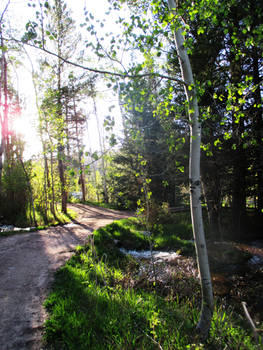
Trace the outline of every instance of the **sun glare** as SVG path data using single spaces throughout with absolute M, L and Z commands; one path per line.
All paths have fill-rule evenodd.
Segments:
M 41 150 L 41 144 L 40 139 L 35 126 L 36 122 L 37 121 L 33 119 L 31 115 L 22 113 L 21 115 L 17 117 L 13 123 L 12 128 L 16 135 L 20 137 L 25 143 L 24 157 L 27 159 L 31 158 L 33 155 L 37 155 Z
M 28 127 L 26 119 L 21 116 L 18 116 L 13 122 L 12 129 L 16 135 L 22 137 L 23 139 L 25 135 L 26 137 L 26 131 Z

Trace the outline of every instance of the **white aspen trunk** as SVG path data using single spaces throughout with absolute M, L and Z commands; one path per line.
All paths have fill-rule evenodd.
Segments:
M 190 193 L 191 213 L 194 241 L 195 239 L 195 245 L 202 292 L 202 306 L 201 313 L 197 328 L 203 339 L 208 337 L 214 305 L 213 298 L 213 294 L 210 271 L 203 224 L 201 203 L 200 199 L 201 195 L 200 164 L 201 125 L 199 119 L 199 110 L 196 91 L 194 81 L 191 64 L 188 56 L 186 47 L 184 45 L 185 41 L 182 32 L 181 28 L 177 28 L 174 33 L 177 53 L 178 54 L 182 77 L 185 84 L 185 92 L 188 103 L 188 108 L 191 139 L 190 137 L 190 156 L 189 171 Z M 176 11 L 176 5 L 174 0 L 168 0 L 169 8 L 172 11 Z

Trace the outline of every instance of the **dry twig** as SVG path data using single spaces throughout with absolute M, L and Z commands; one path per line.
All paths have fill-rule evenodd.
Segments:
M 261 329 L 256 328 L 256 327 L 247 309 L 247 307 L 246 302 L 241 302 L 246 318 L 248 321 L 252 329 L 254 336 L 255 340 L 259 343 L 259 337 L 258 333 L 261 332 L 263 332 L 263 330 Z

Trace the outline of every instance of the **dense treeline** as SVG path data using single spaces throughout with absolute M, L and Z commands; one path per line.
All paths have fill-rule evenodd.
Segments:
M 239 235 L 251 229 L 251 220 L 256 224 L 254 228 L 259 234 L 259 224 L 262 213 L 262 94 L 261 86 L 262 78 L 262 16 L 259 3 L 249 2 L 244 6 L 236 2 L 227 1 L 207 8 L 203 13 L 197 11 L 198 4 L 189 6 L 187 2 L 181 3 L 180 8 L 189 27 L 185 34 L 188 41 L 190 56 L 195 77 L 198 84 L 202 126 L 202 144 L 201 177 L 205 204 L 207 208 L 210 227 L 215 236 L 222 234 L 222 227 Z M 140 189 L 139 181 L 131 181 L 139 166 L 140 161 L 132 161 L 139 153 L 146 162 L 146 176 L 152 179 L 150 186 L 155 200 L 159 203 L 166 201 L 172 206 L 181 204 L 182 198 L 174 193 L 181 193 L 187 174 L 186 146 L 179 144 L 189 138 L 188 126 L 185 122 L 185 104 L 181 89 L 176 83 L 147 79 L 142 83 L 129 82 L 120 93 L 125 95 L 127 110 L 123 113 L 124 121 L 125 139 L 122 149 L 122 153 L 114 158 L 115 163 L 125 165 L 122 173 L 126 172 L 125 182 L 130 186 L 127 194 L 134 193 L 136 199 Z M 169 32 L 166 26 L 163 31 L 152 30 L 152 36 L 140 35 L 141 44 L 146 45 L 144 52 L 149 59 L 149 51 L 154 52 L 158 46 L 167 51 L 167 73 L 172 70 L 178 72 L 178 60 Z M 166 5 L 161 5 L 154 17 L 160 27 L 164 21 L 168 21 L 168 9 Z M 147 73 L 152 67 L 139 65 L 133 68 Z M 255 215 L 252 220 L 248 216 L 247 207 L 252 207 Z M 140 22 L 139 16 L 133 15 L 133 25 Z M 184 177 L 177 171 L 185 168 Z M 231 209 L 222 211 L 223 206 Z M 167 41 L 166 47 L 160 44 Z M 161 56 L 161 49 L 156 55 Z

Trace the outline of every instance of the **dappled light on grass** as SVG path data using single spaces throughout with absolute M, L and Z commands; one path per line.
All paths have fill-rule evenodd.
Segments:
M 57 288 L 46 303 L 46 307 L 52 311 L 52 316 L 46 324 L 46 338 L 57 350 L 62 346 L 68 349 L 124 349 L 135 348 L 155 349 L 156 345 L 151 339 L 166 338 L 167 326 L 171 329 L 174 325 L 183 326 L 184 322 L 180 313 L 156 294 L 152 293 L 123 288 L 110 272 L 102 274 L 99 267 L 91 263 L 92 258 L 84 255 L 80 258 L 84 264 L 74 263 L 75 267 L 69 264 L 57 274 Z M 178 339 L 178 345 L 183 345 L 182 339 Z M 171 336 L 171 343 L 177 343 Z M 89 264 L 89 271 L 84 268 Z M 166 327 L 162 327 L 165 321 Z M 165 312 L 169 313 L 168 318 Z
M 198 318 L 200 305 L 200 290 L 197 278 L 196 264 L 192 257 L 179 257 L 168 263 L 156 264 L 157 280 L 152 274 L 152 268 L 150 263 L 140 262 L 132 257 L 121 253 L 118 246 L 122 246 L 126 249 L 147 249 L 147 238 L 135 218 L 115 222 L 94 232 L 94 236 L 85 247 L 78 247 L 76 254 L 57 274 L 53 290 L 45 304 L 50 316 L 45 325 L 45 337 L 48 349 L 86 349 L 145 349 L 149 350 L 160 349 L 225 349 L 227 345 L 231 349 L 256 349 L 253 340 L 233 312 L 229 314 L 229 310 L 220 305 L 217 309 L 212 322 L 211 335 L 206 344 L 201 344 L 194 332 Z M 145 269 L 142 274 L 140 268 L 144 263 Z
M 55 226 L 65 224 L 70 222 L 77 217 L 77 213 L 73 210 L 69 209 L 67 214 L 57 210 L 55 217 L 49 210 L 45 219 L 42 213 L 36 210 L 36 219 L 37 227 L 30 224 L 30 219 L 27 217 L 20 218 L 20 220 L 17 220 L 16 225 L 21 225 L 21 227 L 16 227 L 13 225 L 9 225 L 9 229 L 4 230 L 0 228 L 0 236 L 7 236 L 19 233 L 32 232 L 50 227 L 51 226 Z M 26 226 L 29 225 L 29 227 Z

